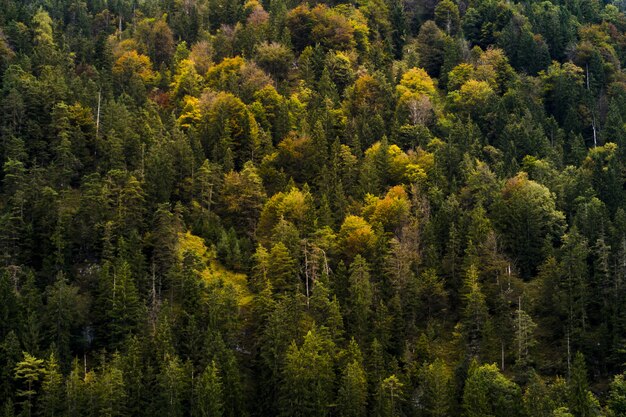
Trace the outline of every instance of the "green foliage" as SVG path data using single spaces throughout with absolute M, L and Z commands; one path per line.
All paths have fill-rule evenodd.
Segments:
M 517 416 L 522 415 L 522 411 L 519 406 L 521 398 L 519 387 L 513 382 L 509 380 L 499 372 L 495 365 L 487 365 L 479 366 L 474 363 L 464 387 L 463 396 L 463 408 L 467 417 L 490 416 Z
M 534 271 L 534 267 L 541 262 L 545 241 L 558 237 L 563 229 L 564 217 L 562 213 L 556 209 L 555 199 L 548 188 L 527 178 L 526 173 L 520 173 L 516 177 L 509 179 L 502 190 L 500 199 L 495 206 L 496 224 L 504 237 L 507 247 L 519 262 L 521 271 L 524 276 L 530 276 Z
M 308 332 L 304 338 L 304 342 L 300 348 L 293 342 L 286 353 L 282 384 L 281 415 L 300 416 L 327 416 L 330 411 L 329 407 L 332 401 L 332 390 L 335 378 L 331 354 L 333 347 L 332 342 L 326 338 L 321 330 L 313 330 Z
M 422 391 L 420 398 L 424 415 L 430 417 L 443 417 L 450 414 L 454 407 L 452 372 L 442 360 L 438 359 L 432 363 L 424 365 L 420 371 L 419 376 L 419 381 Z
M 192 415 L 202 417 L 220 417 L 223 415 L 222 392 L 222 385 L 215 362 L 211 362 L 202 373 L 194 389 L 194 403 L 195 407 L 192 411 Z
M 621 2 L 484 0 L 470 2 L 382 0 L 339 1 L 253 0 L 32 1 L 2 0 L 0 8 L 0 414 L 56 416 L 453 416 L 621 416 L 626 312 L 626 226 L 624 182 L 626 148 L 625 17 Z
M 367 382 L 365 373 L 361 364 L 356 359 L 346 365 L 341 378 L 340 385 L 337 398 L 337 402 L 340 416 L 345 417 L 362 417 L 367 415 Z
M 31 417 L 34 406 L 34 397 L 37 393 L 37 387 L 36 385 L 44 374 L 43 359 L 38 359 L 24 351 L 24 354 L 23 360 L 17 363 L 15 367 L 15 372 L 14 376 L 15 380 L 20 381 L 23 386 L 24 387 L 17 392 L 17 397 L 23 397 L 22 408 L 24 415 Z

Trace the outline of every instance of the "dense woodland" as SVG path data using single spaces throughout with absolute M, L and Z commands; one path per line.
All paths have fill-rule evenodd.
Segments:
M 557 417 L 626 416 L 626 72 L 626 3 L 591 0 L 356 0 L 350 1 L 244 0 L 0 0 L 0 416 L 280 416 Z

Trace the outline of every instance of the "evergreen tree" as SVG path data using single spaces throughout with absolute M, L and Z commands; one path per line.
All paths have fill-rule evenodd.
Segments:
M 487 416 L 523 416 L 520 405 L 521 395 L 519 387 L 513 382 L 509 380 L 498 371 L 495 365 L 486 365 L 480 366 L 474 361 L 470 368 L 469 374 L 465 384 L 463 395 L 463 407 L 466 416 L 470 417 Z
M 60 368 L 54 353 L 51 353 L 45 364 L 45 368 L 44 375 L 42 380 L 41 395 L 39 399 L 38 410 L 38 415 L 46 417 L 53 417 L 63 415 L 64 411 L 65 402 L 63 386 L 63 376 L 60 371 Z
M 356 359 L 346 365 L 341 378 L 337 400 L 337 404 L 339 415 L 343 417 L 362 417 L 367 415 L 367 382 L 364 370 L 361 364 Z
M 18 397 L 23 397 L 22 408 L 24 415 L 29 417 L 33 415 L 34 402 L 39 388 L 37 384 L 40 380 L 44 373 L 43 361 L 42 359 L 38 359 L 24 351 L 24 359 L 16 364 L 14 378 L 22 383 L 24 388 L 18 391 Z
M 321 331 L 315 329 L 308 332 L 301 347 L 298 347 L 293 341 L 287 352 L 283 372 L 281 404 L 281 415 L 288 416 L 326 416 L 330 414 L 330 406 L 333 400 L 332 396 L 334 380 L 335 378 L 331 353 L 334 347 Z
M 202 417 L 220 417 L 223 415 L 222 392 L 222 386 L 215 361 L 207 366 L 200 376 L 194 387 L 194 409 L 191 415 Z
M 488 313 L 485 301 L 485 297 L 481 290 L 478 278 L 478 272 L 475 266 L 472 264 L 468 270 L 464 285 L 465 289 L 465 306 L 463 310 L 463 317 L 462 326 L 467 346 L 467 354 L 474 357 L 479 355 L 485 333 L 485 329 L 488 318 Z
M 358 254 L 350 266 L 349 287 L 348 286 L 349 298 L 348 308 L 350 309 L 349 320 L 352 330 L 358 337 L 363 342 L 372 314 L 373 292 L 372 284 L 370 280 L 369 268 L 366 260 Z
M 452 377 L 452 373 L 443 360 L 438 359 L 432 363 L 424 365 L 420 371 L 419 378 L 421 395 L 420 396 L 421 408 L 425 416 L 432 417 L 441 417 L 448 416 L 454 408 Z
M 599 415 L 599 404 L 589 389 L 587 377 L 587 371 L 583 354 L 579 352 L 577 352 L 572 365 L 571 375 L 568 384 L 569 407 L 574 415 L 584 417 L 595 416 Z

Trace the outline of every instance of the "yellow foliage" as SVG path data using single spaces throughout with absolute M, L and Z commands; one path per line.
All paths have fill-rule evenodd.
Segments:
M 419 95 L 426 95 L 434 98 L 436 91 L 433 80 L 431 78 L 424 69 L 418 68 L 412 68 L 405 73 L 402 78 L 399 85 L 397 87 L 397 91 L 402 97 L 406 92 Z
M 388 150 L 387 153 L 389 161 L 389 172 L 391 179 L 397 182 L 400 182 L 405 174 L 406 168 L 410 161 L 410 159 L 407 154 L 403 152 L 401 148 L 394 144 L 388 146 Z M 365 151 L 365 160 L 370 163 L 374 163 L 373 161 L 379 153 L 381 149 L 381 142 L 377 142 Z
M 493 88 L 485 81 L 470 80 L 463 84 L 463 85 L 459 91 L 454 91 L 449 94 L 454 104 L 466 110 L 479 109 L 483 108 L 490 101 L 494 94 Z
M 280 192 L 271 197 L 264 207 L 259 220 L 258 234 L 268 236 L 281 218 L 300 226 L 307 221 L 307 218 L 313 208 L 310 204 L 305 193 L 294 187 L 288 192 Z
M 177 120 L 178 125 L 183 128 L 187 129 L 194 125 L 201 120 L 200 100 L 198 98 L 190 96 L 185 96 L 183 99 L 182 110 L 181 114 Z
M 388 230 L 399 226 L 407 219 L 410 208 L 410 203 L 406 191 L 401 185 L 390 188 L 385 197 L 381 199 L 371 196 L 366 197 L 366 205 L 363 210 L 363 215 L 372 223 L 380 223 Z
M 124 54 L 131 51 L 139 49 L 139 46 L 135 40 L 131 38 L 119 41 L 115 35 L 110 35 L 109 42 L 111 45 L 113 55 L 116 59 L 120 57 Z
M 409 183 L 422 184 L 427 180 L 427 175 L 424 169 L 420 165 L 416 164 L 409 164 L 406 168 L 405 177 Z
M 428 172 L 434 167 L 435 163 L 435 159 L 434 154 L 426 151 L 422 149 L 418 149 L 415 154 L 414 158 L 416 163 L 420 166 L 427 172 Z
M 172 92 L 175 97 L 179 98 L 185 95 L 198 95 L 203 78 L 197 73 L 194 64 L 191 60 L 186 59 L 181 61 L 178 65 L 171 84 Z
M 465 63 L 461 63 L 452 69 L 448 74 L 448 90 L 450 91 L 458 89 L 466 82 L 474 78 L 474 74 L 475 70 L 471 64 Z
M 226 82 L 229 78 L 239 75 L 245 62 L 242 57 L 237 56 L 232 58 L 226 58 L 220 63 L 210 68 L 207 73 L 206 77 L 210 87 L 215 88 Z
M 350 215 L 346 217 L 339 232 L 340 242 L 345 252 L 349 256 L 353 256 L 364 253 L 372 249 L 375 243 L 375 235 L 371 226 L 366 220 L 359 216 Z
M 114 65 L 112 70 L 115 75 L 119 75 L 128 76 L 137 75 L 146 83 L 153 81 L 155 78 L 155 74 L 152 69 L 152 64 L 149 57 L 141 54 L 134 50 L 124 53 L 118 58 Z
M 194 235 L 189 231 L 185 233 L 179 233 L 178 240 L 178 254 L 179 260 L 183 260 L 185 253 L 191 253 L 193 254 L 205 263 L 209 263 L 212 257 L 209 253 L 208 249 L 204 243 L 203 239 L 199 237 Z
M 192 253 L 201 261 L 203 268 L 197 271 L 199 277 L 206 285 L 218 285 L 222 291 L 232 291 L 236 296 L 239 307 L 247 306 L 252 300 L 252 295 L 249 291 L 246 274 L 234 273 L 223 268 L 215 258 L 215 254 L 206 247 L 203 239 L 188 232 L 178 234 L 178 258 L 182 261 L 186 253 Z
M 305 219 L 308 208 L 308 206 L 305 195 L 300 191 L 296 188 L 292 188 L 284 197 L 279 204 L 279 209 L 282 214 L 299 221 L 304 221 Z

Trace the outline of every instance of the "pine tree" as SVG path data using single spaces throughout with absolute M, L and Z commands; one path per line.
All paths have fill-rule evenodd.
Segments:
M 128 414 L 133 415 L 137 415 L 144 411 L 146 407 L 146 402 L 151 398 L 145 387 L 145 381 L 148 377 L 150 372 L 143 369 L 147 361 L 144 355 L 143 347 L 144 343 L 136 336 L 132 336 L 127 339 L 125 350 L 125 354 L 121 357 L 119 366 L 123 374 L 126 397 L 127 409 Z
M 45 370 L 42 382 L 41 393 L 38 405 L 38 415 L 45 417 L 53 417 L 63 415 L 65 403 L 63 384 L 63 377 L 60 371 L 58 362 L 53 352 L 45 362 Z
M 366 260 L 358 254 L 350 266 L 349 285 L 348 290 L 349 294 L 348 303 L 349 312 L 348 316 L 350 325 L 352 329 L 352 333 L 356 335 L 358 340 L 362 342 L 365 340 L 365 336 L 370 325 L 370 321 L 372 314 L 373 293 L 372 284 L 370 278 L 369 267 Z
M 34 402 L 34 398 L 37 394 L 38 390 L 37 384 L 44 373 L 43 361 L 42 359 L 38 359 L 26 352 L 23 352 L 23 360 L 16 364 L 14 377 L 16 381 L 21 381 L 25 389 L 18 390 L 17 395 L 24 398 L 21 404 L 24 415 L 31 417 L 33 413 Z
M 589 389 L 586 364 L 584 356 L 581 352 L 577 352 L 572 365 L 571 375 L 568 384 L 569 408 L 575 416 L 584 417 L 599 416 L 599 405 L 597 400 Z
M 180 359 L 176 356 L 172 356 L 166 355 L 161 365 L 161 369 L 157 379 L 160 392 L 160 401 L 154 411 L 158 414 L 164 414 L 171 417 L 177 417 L 185 415 L 183 406 L 186 394 L 187 386 L 186 371 Z
M 14 393 L 13 379 L 15 366 L 21 360 L 21 347 L 15 332 L 11 330 L 0 344 L 0 397 L 9 399 L 13 397 Z
M 223 388 L 215 361 L 212 361 L 205 369 L 200 376 L 194 387 L 194 408 L 192 411 L 192 416 L 197 417 L 221 417 L 223 414 L 222 392 Z
M 42 335 L 41 327 L 43 306 L 41 294 L 36 285 L 34 273 L 29 271 L 21 291 L 20 303 L 22 308 L 22 318 L 21 322 L 22 326 L 21 332 L 22 346 L 35 354 L 39 352 Z
M 78 287 L 69 284 L 66 277 L 63 273 L 59 273 L 54 284 L 47 291 L 47 301 L 45 310 L 46 314 L 46 321 L 49 335 L 54 341 L 59 360 L 64 367 L 69 366 L 71 359 L 71 343 L 76 331 L 84 322 L 87 307 L 85 297 L 79 293 Z
M 340 384 L 337 401 L 338 412 L 340 417 L 363 417 L 367 415 L 367 380 L 362 366 L 356 359 L 345 366 Z
M 334 380 L 333 362 L 330 353 L 333 347 L 332 342 L 315 329 L 308 332 L 300 349 L 293 341 L 287 352 L 283 372 L 281 404 L 281 415 L 295 417 L 323 417 L 330 415 L 330 406 L 333 400 L 332 395 Z
M 523 401 L 526 415 L 540 417 L 551 417 L 557 403 L 557 398 L 552 398 L 549 388 L 540 376 L 532 369 L 524 394 Z
M 522 308 L 521 302 L 522 298 L 520 297 L 517 311 L 514 319 L 515 331 L 515 345 L 517 349 L 517 355 L 516 366 L 517 366 L 523 369 L 529 365 L 531 360 L 530 355 L 530 350 L 536 343 L 533 333 L 535 332 L 536 325 L 530 316 Z
M 475 266 L 471 265 L 467 272 L 464 285 L 464 294 L 465 305 L 463 311 L 462 327 L 466 342 L 468 355 L 474 357 L 479 355 L 481 346 L 485 333 L 485 328 L 488 318 L 488 314 L 484 294 L 482 293 L 478 279 L 478 272 Z
M 449 415 L 454 408 L 453 389 L 452 382 L 452 374 L 450 370 L 443 360 L 437 359 L 432 363 L 424 365 L 419 373 L 419 381 L 421 389 L 420 400 L 420 405 L 425 417 L 445 417 Z
M 463 406 L 466 417 L 478 417 L 491 416 L 496 417 L 519 416 L 523 415 L 520 405 L 521 401 L 521 393 L 519 387 L 513 382 L 509 380 L 499 372 L 495 364 L 479 366 L 475 361 L 471 366 L 468 377 L 465 383 L 463 395 Z
M 83 368 L 77 359 L 74 359 L 70 373 L 67 377 L 65 383 L 65 391 L 67 414 L 70 417 L 80 417 L 88 414 L 88 397 L 86 381 L 85 380 L 86 376 Z
M 269 256 L 269 263 L 267 271 L 267 275 L 269 278 L 275 291 L 279 293 L 292 292 L 297 288 L 299 281 L 295 262 L 284 243 L 282 242 L 278 242 L 272 246 Z
M 626 415 L 626 384 L 624 380 L 624 374 L 619 374 L 614 377 L 611 383 L 610 388 L 609 397 L 607 401 L 607 406 L 615 416 L 622 416 Z
M 121 362 L 119 354 L 114 354 L 111 360 L 107 362 L 103 361 L 92 389 L 96 398 L 95 411 L 96 415 L 115 417 L 122 417 L 126 415 L 126 406 L 127 396 L 123 372 L 120 366 Z
M 378 388 L 375 407 L 375 415 L 379 417 L 392 417 L 401 416 L 401 409 L 404 393 L 404 385 L 396 375 L 392 374 L 381 382 Z

